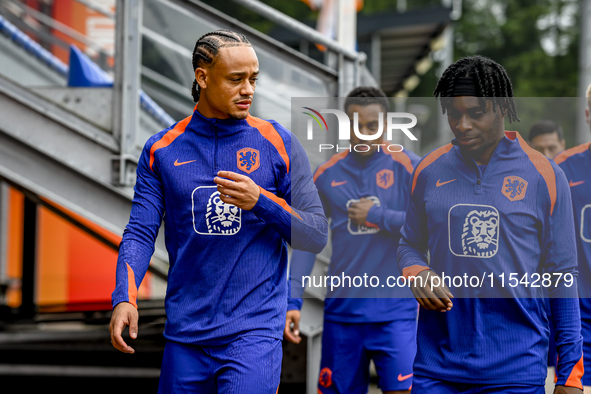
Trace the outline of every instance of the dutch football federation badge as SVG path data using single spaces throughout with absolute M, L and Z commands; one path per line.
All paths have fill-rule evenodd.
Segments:
M 258 150 L 251 148 L 244 148 L 237 151 L 237 167 L 248 174 L 252 173 L 254 171 L 260 167 L 260 153 Z
M 506 197 L 511 201 L 517 201 L 521 200 L 525 197 L 527 189 L 528 182 L 521 178 L 517 176 L 508 176 L 504 178 L 502 189 L 502 194 Z
M 383 169 L 376 174 L 376 184 L 380 187 L 384 189 L 388 189 L 390 187 L 394 184 L 394 172 L 391 170 L 387 169 Z

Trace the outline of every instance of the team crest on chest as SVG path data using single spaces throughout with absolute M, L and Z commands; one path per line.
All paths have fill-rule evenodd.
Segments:
M 220 198 L 220 193 L 215 186 L 203 186 L 195 189 L 192 194 L 193 216 L 193 224 L 195 232 L 202 235 L 235 235 L 241 228 L 241 209 L 233 205 L 223 202 Z
M 528 182 L 521 178 L 517 176 L 508 176 L 504 178 L 502 189 L 502 194 L 506 197 L 511 201 L 517 201 L 522 200 L 525 196 L 528 184 Z
M 258 150 L 251 148 L 244 148 L 237 151 L 237 167 L 241 170 L 249 174 L 259 168 L 260 164 L 260 153 Z
M 448 214 L 448 221 L 449 243 L 450 250 L 455 256 L 486 258 L 494 257 L 498 250 L 500 216 L 498 211 L 494 206 L 467 204 L 457 204 L 451 208 Z
M 348 218 L 347 228 L 350 234 L 355 235 L 359 235 L 374 234 L 380 231 L 380 229 L 376 227 L 369 227 L 364 225 L 360 225 L 352 221 L 351 218 Z M 375 196 L 369 196 L 365 197 L 373 201 L 374 205 L 380 208 L 381 204 L 379 198 Z M 351 204 L 360 202 L 360 199 L 349 199 L 346 204 L 346 209 L 348 209 Z
M 580 236 L 582 241 L 586 243 L 591 243 L 591 204 L 588 204 L 583 207 L 581 211 L 580 232 Z
M 384 189 L 388 189 L 390 187 L 394 184 L 394 172 L 391 170 L 387 169 L 383 169 L 376 174 L 376 184 L 380 187 Z

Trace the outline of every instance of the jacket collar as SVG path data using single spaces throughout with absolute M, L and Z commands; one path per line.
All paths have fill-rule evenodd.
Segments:
M 226 119 L 208 118 L 202 115 L 197 109 L 197 105 L 195 106 L 193 114 L 187 128 L 196 134 L 208 137 L 213 137 L 217 134 L 218 137 L 230 136 L 250 128 L 249 122 L 245 119 L 238 120 L 231 118 Z

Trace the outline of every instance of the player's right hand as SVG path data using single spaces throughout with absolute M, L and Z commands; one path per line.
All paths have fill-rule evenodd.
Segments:
M 136 351 L 130 346 L 128 346 L 122 337 L 122 333 L 125 327 L 129 325 L 129 331 L 131 339 L 136 339 L 138 334 L 138 321 L 139 315 L 137 309 L 130 303 L 126 302 L 122 302 L 117 304 L 113 311 L 110 323 L 111 344 L 118 350 L 125 353 L 133 354 Z
M 446 312 L 451 310 L 453 306 L 452 300 L 453 296 L 449 289 L 437 274 L 433 271 L 429 269 L 419 273 L 411 285 L 411 291 L 421 306 L 426 309 L 436 311 Z M 436 286 L 431 282 L 434 277 L 440 278 L 437 284 L 441 285 Z
M 286 320 L 284 332 L 284 338 L 293 343 L 298 344 L 301 342 L 301 338 L 299 334 L 299 325 L 301 314 L 299 310 L 288 310 L 286 316 Z

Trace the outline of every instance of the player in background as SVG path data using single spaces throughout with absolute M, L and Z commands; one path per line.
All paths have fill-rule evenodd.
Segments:
M 565 140 L 563 136 L 563 131 L 560 125 L 550 120 L 543 120 L 537 122 L 531 127 L 528 138 L 531 147 L 550 159 L 554 159 L 555 156 L 565 150 Z
M 504 68 L 490 59 L 476 56 L 460 59 L 446 69 L 439 80 L 435 91 L 455 138 L 452 142 L 427 154 L 416 167 L 413 175 L 410 200 L 398 253 L 399 267 L 405 277 L 413 277 L 417 286 L 410 287 L 423 308 L 419 312 L 417 351 L 414 366 L 413 394 L 482 393 L 544 393 L 549 330 L 544 300 L 540 287 L 533 288 L 536 273 L 568 274 L 576 278 L 576 253 L 571 202 L 568 183 L 563 173 L 556 164 L 531 148 L 517 132 L 505 131 L 504 120 L 519 121 L 514 102 L 511 82 Z M 557 333 L 558 366 L 555 393 L 582 393 L 583 356 L 576 279 L 569 288 L 565 282 L 557 283 L 547 280 L 552 317 Z M 454 287 L 455 299 L 447 286 L 430 287 L 432 278 L 444 274 L 449 277 L 493 275 L 496 287 L 484 283 L 482 288 Z M 508 278 L 513 274 L 521 280 L 520 288 L 501 287 L 501 274 Z
M 399 272 L 390 259 L 395 255 L 405 214 L 412 170 L 420 158 L 408 150 L 391 154 L 386 147 L 390 143 L 382 138 L 367 143 L 368 151 L 352 130 L 351 146 L 358 146 L 360 152 L 344 150 L 319 167 L 314 176 L 326 216 L 331 219 L 332 253 L 328 275 L 343 276 L 378 276 L 383 283 L 389 275 L 399 277 Z M 367 393 L 369 381 L 369 362 L 373 359 L 379 378 L 379 386 L 384 393 L 408 393 L 412 383 L 412 364 L 416 348 L 416 326 L 417 304 L 408 290 L 407 298 L 395 298 L 396 292 L 385 293 L 381 287 L 381 298 L 342 298 L 347 297 L 380 297 L 372 288 L 363 288 L 353 295 L 350 284 L 348 289 L 337 290 L 325 298 L 321 369 L 319 380 L 319 393 Z M 343 107 L 351 121 L 358 114 L 358 131 L 365 135 L 377 134 L 381 116 L 384 124 L 389 105 L 387 97 L 380 89 L 369 87 L 358 87 L 349 93 Z M 294 251 L 291 262 L 292 297 L 302 297 L 302 276 L 309 276 L 317 255 L 301 251 Z M 284 336 L 288 341 L 300 343 L 299 327 L 302 298 L 289 298 Z
M 555 161 L 564 172 L 569 183 L 572 198 L 575 223 L 575 229 L 578 259 L 580 304 L 583 342 L 583 352 L 590 357 L 585 356 L 585 373 L 583 377 L 583 382 L 585 394 L 591 394 L 591 269 L 591 150 L 591 143 L 585 143 L 565 151 L 556 157 Z M 590 112 L 591 102 L 591 84 L 586 90 L 587 106 L 585 113 L 586 123 L 591 127 L 591 116 Z
M 561 126 L 550 120 L 542 120 L 535 123 L 529 131 L 528 140 L 531 147 L 541 153 L 549 159 L 554 159 L 555 156 L 564 151 L 565 147 L 565 140 L 563 136 L 563 131 Z M 550 338 L 548 356 L 548 367 L 555 367 L 556 363 L 556 359 L 555 334 L 553 325 L 550 321 Z M 549 298 L 546 299 L 546 306 L 548 315 L 551 316 L 551 312 L 549 302 Z M 548 373 L 551 373 L 550 368 Z
M 165 223 L 165 238 L 170 264 L 165 305 L 167 317 L 164 334 L 166 340 L 158 393 L 276 393 L 279 384 L 282 354 L 281 340 L 286 310 L 287 282 L 287 242 L 295 249 L 320 252 L 327 242 L 327 224 L 303 147 L 291 133 L 276 122 L 262 120 L 249 115 L 259 72 L 258 60 L 254 50 L 244 35 L 224 29 L 204 34 L 196 43 L 192 60 L 195 76 L 192 92 L 197 105 L 192 115 L 150 138 L 146 143 L 138 163 L 137 180 L 130 218 L 121 242 L 116 273 L 116 286 L 112 298 L 114 308 L 110 328 L 113 347 L 125 353 L 135 352 L 120 335 L 128 324 L 132 340 L 138 337 L 137 290 L 148 268 L 161 220 Z

